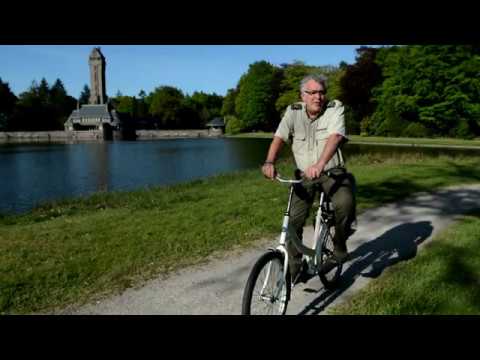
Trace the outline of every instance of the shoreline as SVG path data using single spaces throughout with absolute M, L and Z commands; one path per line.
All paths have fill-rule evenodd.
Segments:
M 79 142 L 92 142 L 115 141 L 127 141 L 131 139 L 122 139 L 114 137 L 112 140 L 105 140 L 102 131 L 96 130 L 88 131 L 43 131 L 21 132 L 0 132 L 0 144 L 27 143 L 37 143 L 41 142 L 46 143 Z M 130 141 L 143 140 L 169 139 L 214 138 L 219 138 L 225 136 L 221 133 L 207 129 L 192 130 L 194 129 L 187 129 L 183 130 L 136 130 L 134 139 Z

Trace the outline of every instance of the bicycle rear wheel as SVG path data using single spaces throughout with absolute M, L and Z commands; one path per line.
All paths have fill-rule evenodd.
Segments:
M 291 282 L 289 270 L 285 279 L 283 275 L 284 267 L 284 255 L 278 251 L 269 251 L 260 257 L 253 267 L 246 284 L 243 295 L 242 306 L 242 315 L 281 315 L 285 314 L 290 295 Z
M 323 241 L 322 245 L 322 249 L 320 261 L 320 268 L 319 277 L 325 288 L 330 290 L 335 289 L 338 285 L 340 278 L 343 266 L 342 262 L 336 262 L 333 258 L 333 252 L 334 248 L 333 239 L 335 229 L 331 225 Z

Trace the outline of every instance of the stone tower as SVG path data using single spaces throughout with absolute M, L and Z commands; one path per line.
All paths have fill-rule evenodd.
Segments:
M 99 47 L 95 47 L 92 51 L 89 57 L 91 92 L 89 104 L 104 104 L 106 101 L 106 96 L 105 71 L 106 63 L 105 58 L 101 52 Z

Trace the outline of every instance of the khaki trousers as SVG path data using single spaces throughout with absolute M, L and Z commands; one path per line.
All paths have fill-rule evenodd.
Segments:
M 290 271 L 294 279 L 301 265 L 302 255 L 292 243 L 292 237 L 297 236 L 301 241 L 303 238 L 303 228 L 310 213 L 314 199 L 323 190 L 331 200 L 333 205 L 335 225 L 335 234 L 333 240 L 335 248 L 342 251 L 347 251 L 346 242 L 350 232 L 350 227 L 355 218 L 356 201 L 355 200 L 355 180 L 352 175 L 348 173 L 343 169 L 330 170 L 333 176 L 329 177 L 324 174 L 318 179 L 311 181 L 306 181 L 301 184 L 295 185 L 294 192 L 292 199 L 289 226 L 290 231 L 287 235 L 287 248 L 291 256 L 290 261 Z

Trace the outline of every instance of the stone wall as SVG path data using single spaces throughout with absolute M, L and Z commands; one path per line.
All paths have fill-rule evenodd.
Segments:
M 0 143 L 15 142 L 53 142 L 58 141 L 62 142 L 67 141 L 94 141 L 103 140 L 103 132 L 98 130 L 90 130 L 86 131 L 49 131 L 27 132 L 0 132 Z M 209 131 L 208 129 L 200 130 L 137 130 L 136 132 L 137 140 L 157 139 L 180 138 L 193 138 L 216 137 L 222 136 L 221 133 Z
M 90 131 L 47 131 L 25 132 L 0 132 L 0 143 L 9 142 L 48 142 L 82 140 L 103 140 L 103 132 L 96 130 L 92 130 Z
M 142 139 L 152 139 L 173 138 L 194 138 L 207 137 L 216 136 L 209 134 L 209 130 L 205 129 L 206 130 L 200 130 L 136 130 L 137 139 L 141 140 Z

